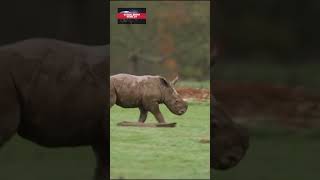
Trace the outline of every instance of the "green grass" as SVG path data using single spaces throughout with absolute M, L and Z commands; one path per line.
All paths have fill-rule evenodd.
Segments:
M 209 89 L 210 87 L 210 81 L 197 81 L 187 80 L 183 80 L 185 81 L 181 81 L 177 83 L 177 87 L 184 87 L 199 88 L 205 88 Z
M 95 158 L 93 153 L 89 147 L 65 148 L 54 148 L 52 149 L 41 147 L 26 140 L 20 138 L 17 136 L 3 146 L 0 150 L 0 179 L 3 180 L 75 180 L 90 180 L 93 176 L 95 165 Z
M 177 127 L 173 128 L 150 128 L 128 127 L 122 127 L 116 126 L 117 123 L 125 120 L 136 121 L 138 117 L 138 109 L 126 109 L 115 106 L 111 109 L 111 119 L 110 123 L 111 135 L 111 178 L 117 178 L 121 177 L 130 179 L 150 179 L 154 178 L 161 179 L 200 179 L 198 178 L 208 179 L 210 174 L 209 169 L 210 145 L 198 143 L 200 139 L 209 137 L 210 132 L 209 109 L 210 111 L 209 103 L 190 103 L 188 110 L 185 115 L 179 116 L 174 115 L 164 106 L 160 106 L 165 118 L 169 122 L 177 122 Z M 150 113 L 146 122 L 156 122 Z
M 215 180 L 245 179 L 248 180 L 291 180 L 314 179 L 319 179 L 320 175 L 319 167 L 320 157 L 319 153 L 320 151 L 320 145 L 319 141 L 320 137 L 320 130 L 305 130 L 301 132 L 296 132 L 283 129 L 265 128 L 251 129 L 251 144 L 246 156 L 237 167 L 227 171 L 214 171 L 213 176 Z

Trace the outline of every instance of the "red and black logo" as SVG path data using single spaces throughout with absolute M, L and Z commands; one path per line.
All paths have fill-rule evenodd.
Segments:
M 118 22 L 118 24 L 146 24 L 146 8 L 118 8 L 117 18 Z

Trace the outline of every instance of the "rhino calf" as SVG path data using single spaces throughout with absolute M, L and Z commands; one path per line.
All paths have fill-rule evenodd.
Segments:
M 121 107 L 126 108 L 139 108 L 140 112 L 139 122 L 144 123 L 147 117 L 147 113 L 150 111 L 155 117 L 159 123 L 165 123 L 163 116 L 159 108 L 159 104 L 164 103 L 168 108 L 171 112 L 177 115 L 181 115 L 185 113 L 187 109 L 187 104 L 180 96 L 175 89 L 174 86 L 178 79 L 179 78 L 175 78 L 172 82 L 167 81 L 164 77 L 147 75 L 143 76 L 138 76 L 127 74 L 118 74 L 110 77 L 110 108 L 115 104 Z

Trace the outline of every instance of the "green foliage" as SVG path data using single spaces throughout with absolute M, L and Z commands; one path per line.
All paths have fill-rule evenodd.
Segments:
M 185 1 L 167 2 L 156 1 L 140 2 L 130 2 L 112 1 L 110 12 L 114 16 L 110 16 L 111 28 L 111 74 L 123 72 L 138 74 L 164 74 L 171 70 L 162 63 L 155 63 L 163 57 L 168 57 L 166 59 L 173 59 L 176 63 L 178 67 L 175 71 L 182 76 L 189 79 L 209 79 L 210 33 L 210 10 L 209 2 L 202 1 L 200 2 Z M 118 7 L 145 7 L 147 10 L 147 24 L 143 25 L 130 25 L 118 24 L 115 15 Z M 137 53 L 145 58 L 138 58 L 137 68 L 135 68 L 133 62 L 129 60 L 129 55 L 135 53 L 138 49 L 142 50 Z M 164 52 L 163 48 L 168 48 L 168 52 Z
M 115 106 L 111 109 L 111 120 L 110 124 L 111 130 L 111 178 L 117 178 L 122 177 L 126 179 L 141 179 L 148 178 L 167 179 L 172 179 L 176 178 L 181 179 L 209 179 L 209 169 L 210 145 L 198 143 L 201 138 L 208 138 L 210 133 L 210 128 L 209 113 L 210 107 L 208 103 L 190 104 L 188 110 L 185 115 L 180 116 L 176 116 L 169 112 L 166 107 L 162 106 L 161 109 L 165 117 L 168 122 L 177 122 L 177 127 L 173 128 L 150 128 L 128 127 L 120 127 L 115 124 L 125 120 L 136 121 L 138 117 L 138 109 L 126 109 Z M 146 122 L 156 122 L 150 113 Z

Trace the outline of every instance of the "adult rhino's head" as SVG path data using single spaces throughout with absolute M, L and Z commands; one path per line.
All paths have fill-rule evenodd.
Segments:
M 231 119 L 217 103 L 214 99 L 211 101 L 213 107 L 211 111 L 211 129 L 213 132 L 213 145 L 212 143 L 213 152 L 211 161 L 211 165 L 214 169 L 221 170 L 225 170 L 233 167 L 237 165 L 245 155 L 247 150 L 249 146 L 249 137 L 248 133 L 246 129 L 234 123 Z
M 177 115 L 181 115 L 185 113 L 187 110 L 187 106 L 188 108 L 187 102 L 185 102 L 177 92 L 174 87 L 174 86 L 178 80 L 178 77 L 176 77 L 173 81 L 169 82 L 166 78 L 160 76 L 160 82 L 161 94 L 161 98 L 163 102 L 168 108 L 171 112 Z

